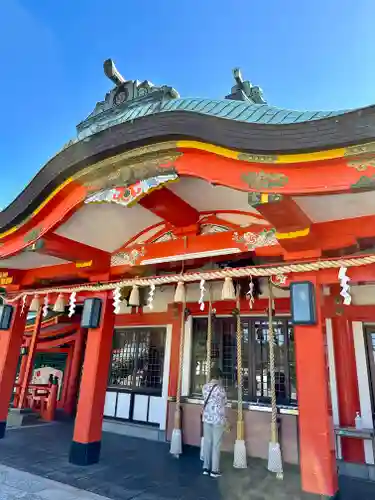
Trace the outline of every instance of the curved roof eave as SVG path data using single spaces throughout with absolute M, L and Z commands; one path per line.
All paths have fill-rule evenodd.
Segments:
M 238 151 L 260 154 L 289 154 L 324 150 L 355 145 L 375 140 L 375 105 L 337 115 L 314 120 L 285 124 L 250 123 L 201 113 L 190 110 L 179 110 L 159 112 L 120 123 L 75 142 L 61 151 L 42 168 L 14 201 L 0 213 L 0 231 L 4 231 L 23 220 L 26 213 L 31 211 L 68 178 L 96 162 L 124 151 L 149 144 L 171 140 L 186 139 L 202 141 Z
M 78 136 L 80 140 L 113 126 L 126 122 L 132 122 L 140 118 L 161 113 L 188 112 L 245 123 L 268 125 L 286 125 L 313 121 L 342 115 L 349 112 L 348 110 L 334 111 L 298 111 L 274 107 L 267 104 L 258 104 L 247 101 L 241 101 L 226 99 L 219 100 L 196 98 L 184 98 L 160 101 L 154 100 L 143 103 L 135 102 L 128 103 L 124 106 L 114 107 L 86 119 L 77 126 Z

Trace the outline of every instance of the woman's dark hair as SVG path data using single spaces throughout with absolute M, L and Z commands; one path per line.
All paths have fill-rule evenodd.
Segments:
M 214 379 L 218 379 L 222 378 L 222 371 L 218 366 L 214 365 L 211 369 L 211 378 Z

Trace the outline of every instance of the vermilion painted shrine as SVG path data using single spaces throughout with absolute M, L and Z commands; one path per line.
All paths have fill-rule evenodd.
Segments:
M 282 480 L 284 463 L 299 464 L 304 491 L 333 497 L 337 491 L 337 464 L 355 463 L 368 468 L 375 466 L 372 446 L 375 385 L 374 347 L 375 343 L 375 106 L 345 112 L 298 112 L 272 107 L 265 102 L 260 88 L 243 79 L 239 70 L 234 71 L 235 84 L 225 99 L 180 98 L 174 88 L 124 79 L 109 59 L 103 66 L 114 87 L 77 128 L 77 136 L 44 166 L 17 198 L 0 215 L 0 264 L 4 303 L 14 308 L 2 308 L 0 344 L 0 407 L 1 437 L 5 432 L 9 408 L 31 409 L 53 420 L 56 408 L 76 417 L 70 461 L 88 465 L 99 460 L 102 430 L 135 423 L 171 442 L 171 453 L 180 455 L 182 442 L 200 446 L 201 389 L 208 377 L 213 360 L 221 365 L 231 406 L 228 410 L 233 429 L 225 437 L 225 449 L 234 451 L 234 467 L 246 467 L 246 455 L 269 459 L 268 466 Z M 300 300 L 309 300 L 313 317 L 306 321 L 297 321 L 298 303 L 292 316 L 291 291 L 296 283 L 309 283 Z M 81 320 L 89 299 L 99 299 L 98 311 Z M 356 416 L 360 418 L 362 429 L 354 430 Z

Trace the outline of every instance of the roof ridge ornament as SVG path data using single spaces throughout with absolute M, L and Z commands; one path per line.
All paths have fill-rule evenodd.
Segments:
M 97 103 L 93 112 L 82 122 L 77 127 L 77 132 L 79 133 L 83 125 L 97 116 L 108 111 L 112 112 L 117 110 L 120 112 L 124 109 L 134 106 L 141 106 L 148 103 L 156 105 L 156 109 L 162 103 L 167 100 L 175 99 L 180 97 L 178 93 L 174 88 L 165 85 L 161 86 L 156 86 L 147 80 L 142 81 L 125 79 L 117 69 L 112 59 L 108 59 L 103 62 L 104 73 L 114 84 L 114 88 L 107 93 L 104 100 Z
M 255 104 L 267 104 L 263 97 L 263 90 L 258 86 L 253 86 L 249 80 L 244 80 L 242 76 L 241 70 L 238 66 L 232 70 L 234 80 L 235 78 L 236 85 L 232 87 L 231 92 L 226 98 L 232 100 L 249 101 Z
M 104 61 L 103 66 L 105 75 L 118 87 L 124 84 L 126 81 L 117 69 L 112 59 L 108 59 Z

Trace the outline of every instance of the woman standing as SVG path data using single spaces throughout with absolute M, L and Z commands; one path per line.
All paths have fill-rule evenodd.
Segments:
M 203 471 L 203 475 L 210 475 L 215 478 L 221 477 L 220 468 L 220 456 L 222 439 L 226 422 L 225 408 L 227 402 L 227 398 L 225 390 L 221 383 L 222 377 L 221 370 L 217 367 L 213 367 L 211 372 L 212 380 L 204 385 L 202 392 L 204 401 L 204 407 L 202 416 L 204 441 L 203 452 L 204 456 Z

